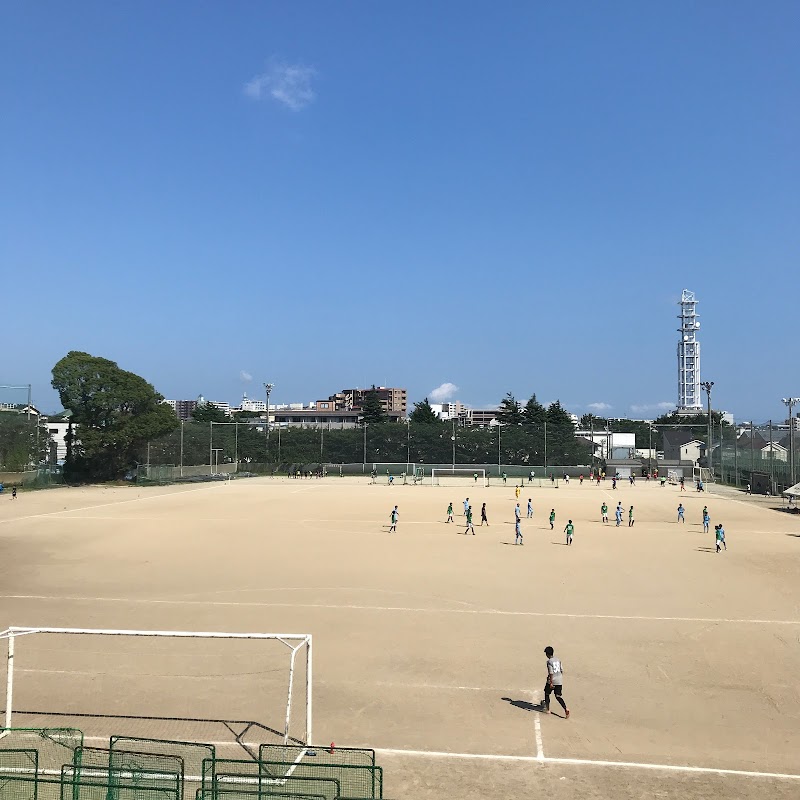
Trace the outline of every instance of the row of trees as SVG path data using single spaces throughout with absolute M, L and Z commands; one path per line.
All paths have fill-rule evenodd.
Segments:
M 375 389 L 367 394 L 362 416 L 367 429 L 329 431 L 295 428 L 270 433 L 262 426 L 213 426 L 208 423 L 229 421 L 222 411 L 208 404 L 195 410 L 195 420 L 180 431 L 180 423 L 151 384 L 109 360 L 72 350 L 54 366 L 52 383 L 65 409 L 71 412 L 64 477 L 74 481 L 111 479 L 123 476 L 131 467 L 148 459 L 153 463 L 179 463 L 182 452 L 184 464 L 208 463 L 212 432 L 224 458 L 248 462 L 316 463 L 393 462 L 451 463 L 453 456 L 458 464 L 488 463 L 568 465 L 590 463 L 589 446 L 576 439 L 573 421 L 558 401 L 544 407 L 534 395 L 523 405 L 509 392 L 499 407 L 500 427 L 456 429 L 436 417 L 427 399 L 415 404 L 408 425 L 390 423 Z M 8 469 L 46 460 L 48 437 L 18 414 L 0 415 L 0 459 Z M 642 422 L 609 420 L 588 415 L 580 421 L 586 427 L 634 432 L 641 443 L 654 434 L 653 447 L 660 447 L 660 430 Z M 656 421 L 660 425 L 694 423 L 684 418 L 663 417 Z M 707 421 L 704 415 L 697 420 L 698 436 Z
M 480 428 L 457 428 L 444 423 L 371 424 L 357 429 L 289 428 L 267 432 L 264 425 L 257 427 L 247 423 L 227 424 L 193 421 L 159 439 L 142 446 L 136 456 L 139 463 L 184 465 L 207 464 L 213 447 L 215 463 L 232 462 L 283 465 L 329 463 L 403 463 L 407 461 L 420 464 L 478 464 L 569 465 L 590 463 L 590 449 L 570 436 L 547 425 Z

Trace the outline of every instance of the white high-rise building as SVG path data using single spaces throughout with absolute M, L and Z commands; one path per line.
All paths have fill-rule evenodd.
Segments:
M 681 312 L 678 318 L 680 322 L 679 332 L 681 337 L 678 344 L 678 413 L 691 415 L 704 413 L 701 396 L 700 377 L 700 344 L 697 340 L 697 332 L 701 326 L 696 311 L 697 302 L 692 291 L 683 289 L 679 305 Z

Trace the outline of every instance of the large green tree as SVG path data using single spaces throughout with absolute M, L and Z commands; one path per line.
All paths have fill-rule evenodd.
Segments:
M 512 393 L 508 392 L 499 405 L 498 418 L 502 425 L 516 425 L 521 424 L 525 421 L 520 403 L 516 399 Z
M 74 433 L 65 469 L 65 476 L 71 480 L 107 480 L 120 477 L 135 464 L 137 451 L 143 443 L 164 435 L 179 425 L 172 408 L 161 402 L 164 398 L 142 377 L 120 368 L 115 362 L 83 352 L 71 351 L 53 367 L 52 387 L 58 391 L 62 405 L 71 410 Z
M 0 412 L 0 470 L 15 472 L 23 471 L 34 465 L 45 462 L 48 454 L 49 436 L 47 429 L 40 424 L 38 416 L 32 415 L 29 419 L 26 414 L 15 411 Z
M 230 421 L 224 411 L 208 402 L 196 405 L 192 412 L 192 417 L 195 422 L 212 422 L 221 423 Z
M 547 411 L 543 405 L 538 401 L 535 392 L 527 402 L 522 411 L 524 423 L 540 425 L 546 421 L 547 417 Z
M 379 397 L 375 386 L 365 394 L 362 410 L 362 418 L 364 423 L 370 424 L 383 423 L 388 421 L 388 416 Z
M 427 397 L 423 401 L 414 403 L 414 408 L 409 417 L 410 421 L 415 424 L 434 424 L 442 421 L 436 415 L 431 406 Z

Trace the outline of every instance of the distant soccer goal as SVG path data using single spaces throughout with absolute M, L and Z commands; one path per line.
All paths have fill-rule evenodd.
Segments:
M 182 739 L 191 725 L 209 721 L 235 720 L 249 722 L 285 744 L 312 741 L 312 636 L 306 634 L 200 632 L 28 627 L 12 627 L 0 633 L 7 646 L 5 730 L 32 717 L 66 719 L 72 716 L 148 720 L 160 739 Z
M 438 486 L 467 486 L 471 485 L 488 486 L 486 474 L 486 470 L 482 468 L 468 469 L 470 468 L 433 468 L 431 471 L 431 485 Z

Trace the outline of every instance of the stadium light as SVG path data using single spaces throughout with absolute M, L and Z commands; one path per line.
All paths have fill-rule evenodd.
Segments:
M 782 402 L 788 407 L 789 437 L 790 480 L 792 486 L 796 484 L 795 475 L 794 442 L 794 430 L 793 407 L 800 402 L 800 398 L 796 397 L 789 397 L 787 398 L 782 398 Z
M 270 396 L 275 384 L 270 383 L 265 383 L 264 385 L 266 396 L 266 425 L 267 435 L 269 435 L 270 427 Z

